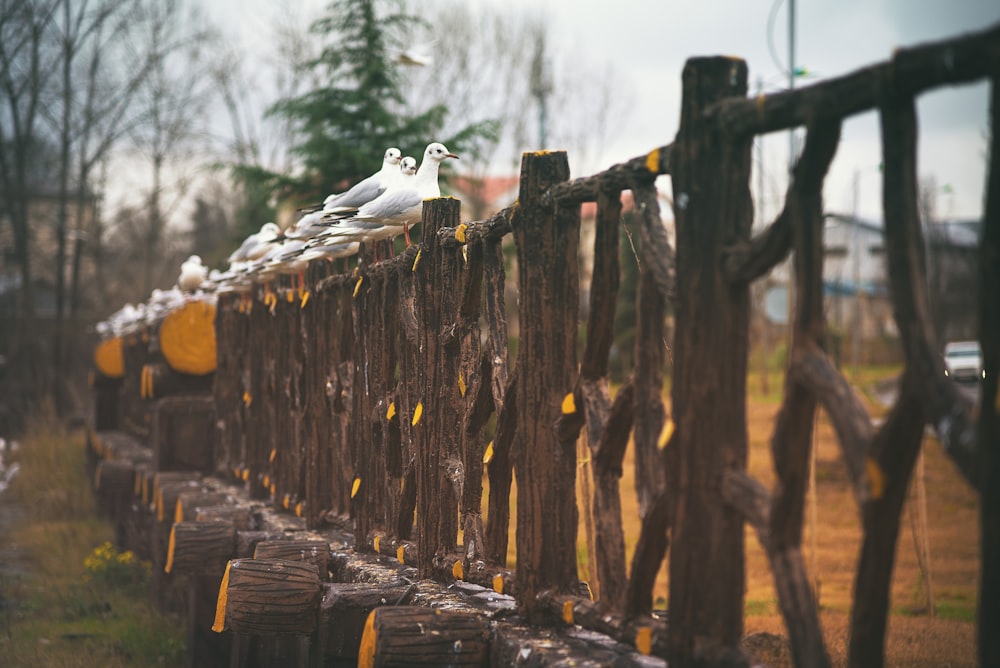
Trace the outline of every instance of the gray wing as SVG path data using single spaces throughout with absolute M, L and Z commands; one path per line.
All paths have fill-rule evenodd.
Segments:
M 359 207 L 373 200 L 385 192 L 386 188 L 374 175 L 359 182 L 343 193 L 324 201 L 324 209 L 328 210 L 335 207 Z
M 416 190 L 408 188 L 402 188 L 388 191 L 378 198 L 361 207 L 358 212 L 357 217 L 378 220 L 394 218 L 403 214 L 413 208 L 421 205 L 423 199 Z

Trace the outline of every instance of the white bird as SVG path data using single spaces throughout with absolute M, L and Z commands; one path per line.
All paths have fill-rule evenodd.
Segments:
M 393 60 L 395 63 L 408 66 L 430 66 L 433 62 L 433 58 L 428 52 L 436 40 L 423 44 L 409 47 L 411 48 L 396 51 Z
M 180 275 L 177 282 L 178 287 L 182 290 L 190 292 L 198 289 L 207 277 L 207 273 L 208 269 L 202 263 L 201 258 L 197 255 L 192 255 L 182 264 Z
M 340 228 L 339 234 L 350 236 L 364 235 L 365 240 L 394 237 L 401 226 L 410 246 L 408 226 L 421 220 L 423 200 L 441 197 L 438 181 L 439 164 L 448 158 L 459 158 L 440 143 L 434 142 L 426 147 L 423 159 L 415 175 L 361 207 L 354 213 L 329 213 L 323 219 Z
M 290 239 L 310 239 L 323 231 L 321 223 L 323 216 L 332 212 L 351 212 L 382 194 L 388 189 L 396 186 L 402 178 L 401 167 L 401 153 L 399 149 L 392 147 L 385 151 L 382 166 L 379 171 L 356 184 L 344 193 L 329 195 L 321 206 L 300 210 L 305 214 L 284 234 Z
M 241 246 L 232 253 L 228 259 L 231 264 L 259 259 L 270 250 L 271 245 L 281 237 L 281 231 L 277 224 L 270 222 L 263 224 L 258 232 L 250 235 L 242 242 Z
M 357 208 L 376 198 L 386 191 L 389 187 L 397 182 L 400 172 L 399 166 L 402 154 L 398 148 L 390 147 L 385 152 L 382 166 L 379 171 L 364 179 L 353 186 L 343 193 L 330 195 L 324 200 L 323 211 L 329 211 L 340 207 L 349 208 Z
M 406 178 L 414 176 L 417 171 L 417 164 L 416 159 L 411 156 L 407 156 L 402 158 L 400 162 L 401 182 L 405 182 Z

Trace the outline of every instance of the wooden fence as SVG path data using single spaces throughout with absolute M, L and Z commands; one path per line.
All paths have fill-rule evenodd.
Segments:
M 801 89 L 748 100 L 746 63 L 734 58 L 692 58 L 684 67 L 681 121 L 675 142 L 593 176 L 571 180 L 564 152 L 525 153 L 517 202 L 486 221 L 462 223 L 459 201 L 446 198 L 425 202 L 420 244 L 389 260 L 374 263 L 369 248 L 356 268 L 314 262 L 303 290 L 288 280 L 218 297 L 215 325 L 218 364 L 211 391 L 216 432 L 193 439 L 213 453 L 204 465 L 182 465 L 228 483 L 235 496 L 261 501 L 321 536 L 332 527 L 350 527 L 357 553 L 374 552 L 415 568 L 419 579 L 477 583 L 515 598 L 520 617 L 535 625 L 574 622 L 681 665 L 742 663 L 745 521 L 755 529 L 770 561 L 796 665 L 830 665 L 800 545 L 814 414 L 821 404 L 833 422 L 859 507 L 864 537 L 852 612 L 849 655 L 851 665 L 881 665 L 900 512 L 925 423 L 933 426 L 949 454 L 981 496 L 983 553 L 979 619 L 981 663 L 1000 664 L 1000 466 L 997 379 L 1000 362 L 1000 154 L 1000 26 L 984 32 L 895 53 L 891 61 Z M 917 214 L 915 96 L 932 88 L 986 78 L 992 82 L 991 164 L 980 263 L 980 334 L 987 376 L 977 417 L 944 376 L 926 299 L 922 232 Z M 823 349 L 821 190 L 845 117 L 874 108 L 882 116 L 886 250 L 893 302 L 906 360 L 897 403 L 879 428 Z M 785 396 L 771 440 L 777 483 L 771 491 L 747 474 L 746 391 L 750 285 L 793 252 L 795 309 Z M 807 134 L 781 214 L 765 231 L 751 237 L 750 152 L 754 135 L 805 125 Z M 612 398 L 607 377 L 619 283 L 618 244 L 622 190 L 631 190 L 639 235 L 635 371 Z M 151 363 L 148 345 L 136 334 L 126 341 L 121 425 L 138 438 L 165 441 L 157 450 L 190 449 L 192 438 L 157 436 L 171 418 L 161 399 L 136 400 L 138 370 Z M 587 598 L 577 577 L 577 440 L 583 437 L 593 465 L 597 602 Z M 642 527 L 631 568 L 626 565 L 619 482 L 629 436 L 633 438 Z M 580 204 L 597 202 L 594 266 L 582 347 L 579 332 Z M 519 331 L 516 359 L 511 357 L 504 298 L 505 266 L 501 245 L 509 234 L 516 245 Z M 677 236 L 675 254 L 662 224 L 653 180 L 662 173 L 672 175 Z M 653 581 L 669 546 L 669 626 L 652 608 Z M 517 473 L 516 570 L 506 565 L 513 473 Z M 668 349 L 673 362 L 671 419 L 661 399 Z M 674 341 L 666 341 L 667 310 L 674 313 Z M 158 476 L 137 454 L 136 472 Z M 490 492 L 483 518 L 484 474 Z

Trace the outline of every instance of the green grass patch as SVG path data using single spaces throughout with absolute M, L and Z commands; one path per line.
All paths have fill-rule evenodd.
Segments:
M 745 599 L 744 604 L 744 612 L 745 616 L 750 616 L 771 615 L 776 613 L 776 603 L 774 599 Z
M 99 516 L 86 472 L 83 435 L 68 433 L 49 412 L 32 420 L 14 458 L 20 465 L 20 472 L 0 501 L 0 546 L 9 557 L 0 567 L 0 651 L 4 667 L 57 666 L 71 668 L 110 667 L 179 666 L 184 664 L 184 622 L 181 618 L 156 611 L 149 603 L 150 566 L 129 552 L 120 552 L 112 546 L 112 528 Z

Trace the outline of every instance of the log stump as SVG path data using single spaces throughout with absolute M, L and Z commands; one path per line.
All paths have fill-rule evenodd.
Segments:
M 320 579 L 324 581 L 329 578 L 328 566 L 330 554 L 330 548 L 329 543 L 322 540 L 298 539 L 284 540 L 269 540 L 258 543 L 254 551 L 254 559 L 276 559 L 290 561 L 301 561 L 315 565 Z
M 366 623 L 359 654 L 358 666 L 367 668 L 397 666 L 487 666 L 489 657 L 489 623 L 484 617 L 461 612 L 413 607 L 381 607 L 372 611 Z
M 220 578 L 233 554 L 234 548 L 235 532 L 232 522 L 223 520 L 202 522 L 194 521 L 175 522 L 171 529 L 164 572 L 176 574 L 198 574 L 213 575 Z
M 219 633 L 227 627 L 234 632 L 265 636 L 276 635 L 309 635 L 316 629 L 321 588 L 317 568 L 311 563 L 270 559 L 238 559 L 230 562 L 220 586 L 214 629 Z

